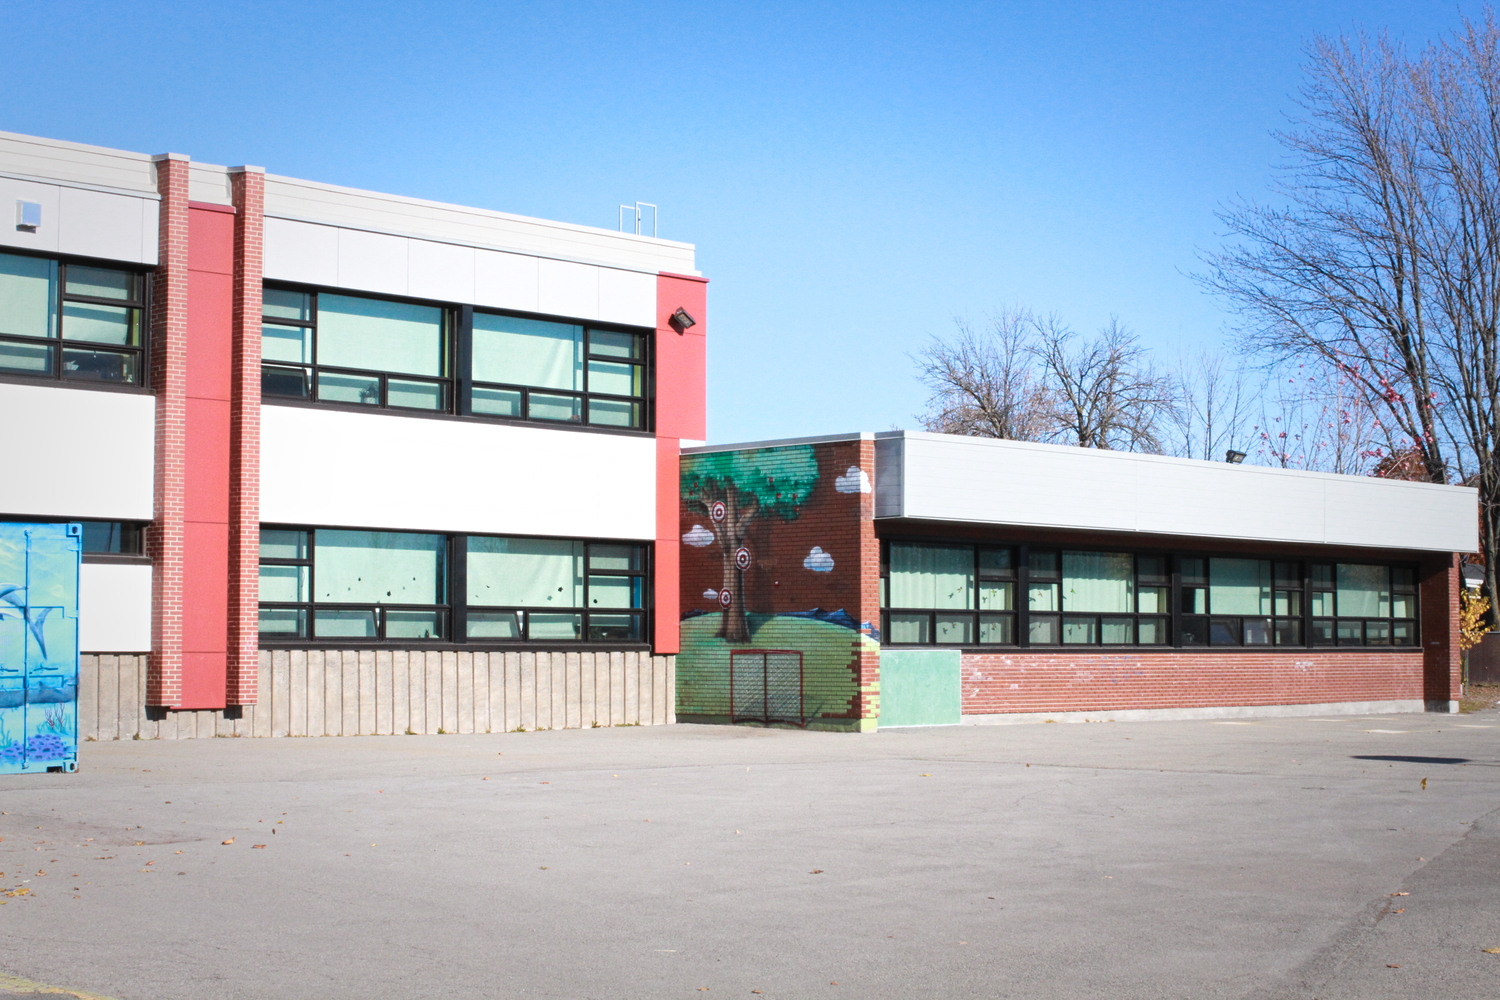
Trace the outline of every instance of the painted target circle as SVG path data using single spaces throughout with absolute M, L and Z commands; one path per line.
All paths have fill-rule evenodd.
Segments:
M 742 571 L 747 570 L 750 566 L 752 562 L 751 554 L 747 548 L 742 546 L 737 549 L 734 555 L 735 566 Z
M 732 602 L 732 594 L 730 590 L 724 589 L 719 594 L 718 600 L 721 605 L 726 608 L 730 606 Z
M 709 512 L 711 519 L 715 522 L 721 522 L 725 519 L 726 513 L 726 509 L 725 504 L 721 501 L 714 501 L 710 506 Z

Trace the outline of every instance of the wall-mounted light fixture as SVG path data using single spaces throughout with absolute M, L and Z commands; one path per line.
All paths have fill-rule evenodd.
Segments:
M 680 307 L 675 310 L 671 317 L 671 322 L 675 329 L 680 333 L 684 332 L 697 324 L 696 319 L 684 309 Z
M 1226 452 L 1225 461 L 1231 464 L 1241 464 L 1247 456 L 1247 453 L 1231 449 Z
M 17 200 L 16 205 L 16 229 L 21 232 L 36 233 L 41 224 L 42 207 L 40 203 Z

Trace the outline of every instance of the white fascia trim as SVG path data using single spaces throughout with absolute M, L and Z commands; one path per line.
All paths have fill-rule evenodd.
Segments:
M 850 433 L 780 439 L 694 447 L 681 449 L 683 454 L 696 454 L 784 447 L 798 445 L 873 440 L 874 436 L 867 432 Z
M 160 202 L 161 198 L 159 193 L 136 189 L 119 188 L 57 178 L 47 178 L 7 171 L 0 171 L 0 177 L 27 182 L 132 197 Z
M 1382 701 L 1258 706 L 1236 706 L 1124 710 L 1108 711 L 1030 712 L 962 715 L 962 725 L 999 725 L 1057 723 L 1217 720 L 1269 718 L 1304 718 L 1328 715 L 1355 716 L 1419 713 L 1428 712 L 1427 703 L 1420 699 Z

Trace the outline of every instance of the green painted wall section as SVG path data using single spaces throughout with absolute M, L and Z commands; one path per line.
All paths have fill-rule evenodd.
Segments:
M 912 726 L 957 725 L 961 720 L 961 653 L 956 650 L 896 650 L 884 648 L 880 657 L 880 728 Z

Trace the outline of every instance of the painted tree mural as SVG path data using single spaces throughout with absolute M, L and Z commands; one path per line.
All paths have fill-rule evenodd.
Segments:
M 746 614 L 744 577 L 754 554 L 741 555 L 750 524 L 758 517 L 775 516 L 787 521 L 796 519 L 819 476 L 813 448 L 809 444 L 782 448 L 702 454 L 683 458 L 681 478 L 682 495 L 688 506 L 707 515 L 721 552 L 723 570 L 720 594 L 727 592 L 729 598 L 720 600 L 724 611 L 718 636 L 734 643 L 750 639 Z

